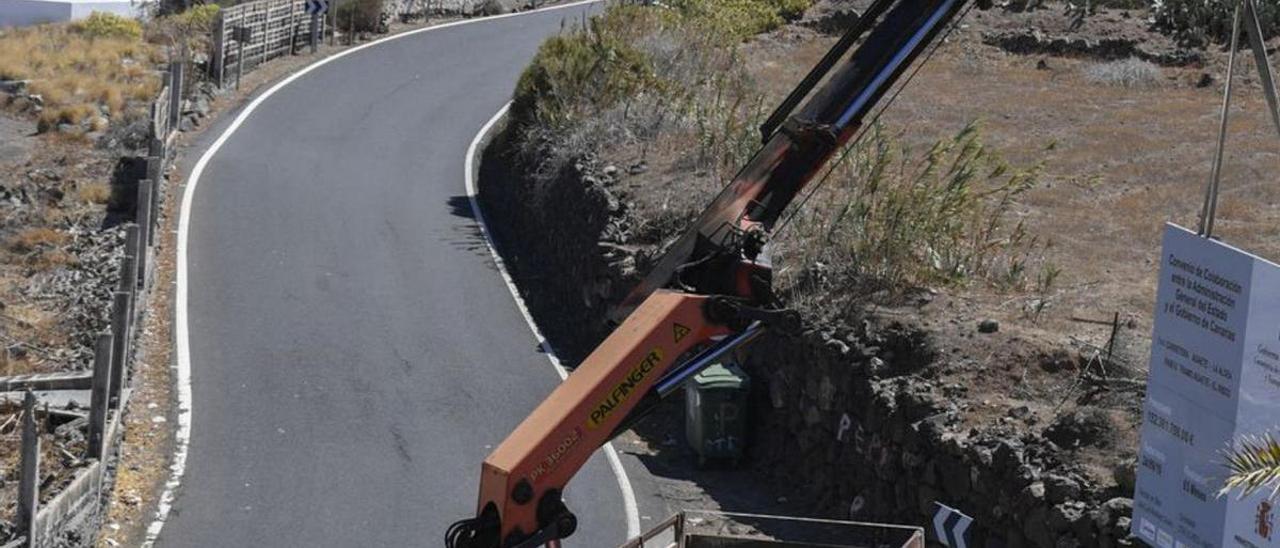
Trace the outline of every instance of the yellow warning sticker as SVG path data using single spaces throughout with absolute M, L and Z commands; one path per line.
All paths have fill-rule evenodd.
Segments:
M 673 326 L 674 339 L 678 344 L 683 338 L 689 334 L 691 330 L 687 327 L 678 323 L 674 323 Z

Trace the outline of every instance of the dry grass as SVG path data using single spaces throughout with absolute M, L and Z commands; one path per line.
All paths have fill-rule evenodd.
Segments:
M 7 242 L 10 250 L 16 253 L 28 253 L 46 248 L 55 247 L 65 244 L 69 237 L 66 233 L 52 228 L 44 227 L 37 227 L 22 230 Z
M 999 291 L 1049 290 L 1060 272 L 1039 254 L 1050 244 L 1030 234 L 1013 213 L 1018 200 L 1037 184 L 1041 166 L 1013 167 L 985 142 L 980 126 L 973 122 L 951 137 L 939 140 L 930 147 L 913 150 L 875 125 L 851 150 L 848 156 L 834 166 L 829 182 L 815 189 L 814 198 L 798 211 L 792 224 L 775 232 L 775 258 L 786 265 L 779 277 L 779 287 L 799 308 L 831 314 L 830 305 L 844 306 L 843 298 L 882 292 L 887 298 L 921 287 L 957 287 L 985 285 Z
M 77 196 L 82 202 L 90 204 L 107 204 L 111 196 L 111 189 L 109 185 L 105 183 L 98 183 L 87 183 L 81 184 L 77 190 Z
M 29 93 L 41 95 L 45 106 L 40 116 L 43 129 L 50 129 L 58 123 L 77 125 L 88 123 L 95 129 L 105 129 L 107 116 L 113 120 L 143 114 L 145 102 L 151 100 L 160 87 L 160 79 L 152 68 L 163 60 L 160 50 L 136 37 L 126 36 L 96 36 L 80 31 L 69 25 L 43 25 L 7 31 L 0 35 L 0 79 L 17 80 L 30 80 Z

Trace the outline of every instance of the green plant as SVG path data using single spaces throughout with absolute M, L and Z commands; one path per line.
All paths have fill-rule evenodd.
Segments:
M 138 20 L 107 12 L 93 12 L 90 16 L 73 24 L 73 28 L 78 32 L 91 38 L 120 38 L 132 40 L 139 40 L 142 36 L 142 25 Z
M 1234 10 L 1238 0 L 1154 0 L 1152 7 L 1153 19 L 1157 27 L 1189 42 L 1202 45 L 1211 42 L 1223 43 L 1229 40 Z M 1263 34 L 1268 37 L 1274 36 L 1280 29 L 1280 4 L 1267 0 L 1255 2 Z
M 1219 494 L 1220 496 L 1234 491 L 1245 497 L 1263 488 L 1271 488 L 1271 493 L 1267 496 L 1274 499 L 1280 492 L 1280 444 L 1271 433 L 1259 436 L 1244 436 L 1237 445 L 1226 450 L 1226 464 L 1229 474 Z
M 347 0 L 338 3 L 336 17 L 337 25 L 343 30 L 359 32 L 374 32 L 378 30 L 382 13 L 382 0 Z
M 776 29 L 787 20 L 798 18 L 810 4 L 810 0 L 673 0 L 670 5 L 684 18 L 694 20 L 706 25 L 730 39 L 741 40 L 753 35 Z
M 591 20 L 587 26 L 570 33 L 550 38 L 540 46 L 533 60 L 520 77 L 513 95 L 512 116 L 518 125 L 539 125 L 552 129 L 562 128 L 583 117 L 581 113 L 605 111 L 621 100 L 656 86 L 657 82 L 650 61 L 646 55 L 631 45 L 629 38 L 618 26 L 622 19 L 630 19 L 626 11 L 611 10 L 601 18 Z
M 811 0 L 770 0 L 770 4 L 774 7 L 780 17 L 787 21 L 793 21 L 799 19 L 812 4 Z
M 170 18 L 181 27 L 191 32 L 205 34 L 209 33 L 212 29 L 220 13 L 220 6 L 213 4 L 205 4 L 192 7 Z
M 1042 265 L 1040 273 L 1037 278 L 1037 289 L 1039 293 L 1046 294 L 1051 290 L 1062 273 L 1062 269 L 1053 263 L 1049 262 Z

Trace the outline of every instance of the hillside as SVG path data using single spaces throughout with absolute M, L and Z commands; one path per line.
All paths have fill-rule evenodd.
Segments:
M 1211 156 L 1226 58 L 1209 30 L 1196 37 L 1164 25 L 1146 8 L 1079 11 L 1067 4 L 1048 3 L 1039 10 L 1011 6 L 970 13 L 827 181 L 772 240 L 776 285 L 786 304 L 801 312 L 809 330 L 797 340 L 773 335 L 757 343 L 747 362 L 755 378 L 756 433 L 748 475 L 770 479 L 767 497 L 746 497 L 713 474 L 691 496 L 682 451 L 667 442 L 681 437 L 677 406 L 628 438 L 629 450 L 646 456 L 656 474 L 669 477 L 679 501 L 753 511 L 786 509 L 832 516 L 922 523 L 935 500 L 951 500 L 1009 539 L 1040 546 L 1125 544 L 1162 224 L 1194 225 Z M 690 17 L 617 8 L 587 31 L 547 44 L 518 88 L 508 127 L 487 150 L 481 197 L 508 229 L 496 229 L 544 329 L 573 364 L 607 333 L 606 312 L 755 149 L 759 122 L 836 38 L 832 35 L 864 2 L 823 2 L 776 25 L 699 19 L 693 2 L 673 6 Z M 1224 239 L 1264 256 L 1280 257 L 1276 234 L 1279 192 L 1260 175 L 1275 169 L 1274 139 L 1254 75 L 1247 70 L 1230 141 L 1219 225 Z M 858 444 L 837 436 L 839 425 L 851 417 Z M 715 31 L 726 25 L 744 39 L 715 43 Z M 611 63 L 597 73 L 586 70 L 595 54 Z

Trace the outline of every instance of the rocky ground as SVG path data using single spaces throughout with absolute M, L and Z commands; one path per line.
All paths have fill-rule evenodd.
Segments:
M 991 532 L 1015 546 L 1124 545 L 1126 540 L 1162 222 L 1193 224 L 1208 171 L 1226 56 L 1220 49 L 1186 49 L 1151 28 L 1147 12 L 1102 9 L 1084 18 L 1061 3 L 1022 13 L 996 9 L 971 13 L 881 120 L 897 138 L 922 149 L 980 119 L 987 144 L 1017 165 L 1044 164 L 1037 185 L 1018 198 L 1010 214 L 1041 242 L 1035 261 L 1059 269 L 1052 284 L 1011 287 L 990 283 L 934 284 L 894 293 L 830 294 L 791 303 L 805 315 L 810 330 L 799 339 L 767 338 L 746 361 L 755 377 L 756 437 L 745 472 L 691 472 L 678 403 L 624 438 L 619 449 L 639 454 L 655 475 L 667 478 L 672 507 L 714 507 L 925 523 L 933 500 L 949 501 L 974 514 Z M 535 169 L 503 149 L 515 136 L 506 133 L 485 156 L 494 172 L 482 178 L 482 196 L 501 224 L 522 227 L 520 233 L 496 229 L 544 329 L 572 363 L 607 333 L 603 314 L 680 226 L 671 214 L 715 184 L 716 174 L 690 169 L 689 140 L 641 137 L 599 148 L 552 181 L 526 175 Z M 1267 257 L 1280 256 L 1275 234 L 1280 191 L 1259 182 L 1275 167 L 1274 138 L 1252 69 L 1245 69 L 1224 180 L 1229 187 L 1219 222 L 1225 239 Z M 864 2 L 821 2 L 799 22 L 744 43 L 739 56 L 770 104 L 776 102 L 836 38 L 822 32 L 839 28 Z M 565 206 L 550 215 L 527 207 L 543 199 Z M 785 257 L 774 268 L 794 272 L 814 265 L 788 264 Z
M 95 147 L 91 141 L 59 134 L 35 135 L 34 120 L 0 113 L 0 225 L 0 375 L 86 370 L 91 367 L 93 337 L 107 328 L 110 297 L 117 283 L 123 232 L 104 220 L 113 199 L 110 183 L 117 168 L 118 149 Z M 45 433 L 42 500 L 57 494 L 60 485 L 70 480 L 84 450 L 83 421 Z M 19 394 L 3 394 L 6 402 L 0 412 L 0 466 L 7 480 L 0 484 L 0 530 L 9 525 L 16 511 L 16 474 L 19 456 Z M 88 407 L 88 400 L 73 403 L 71 409 Z

